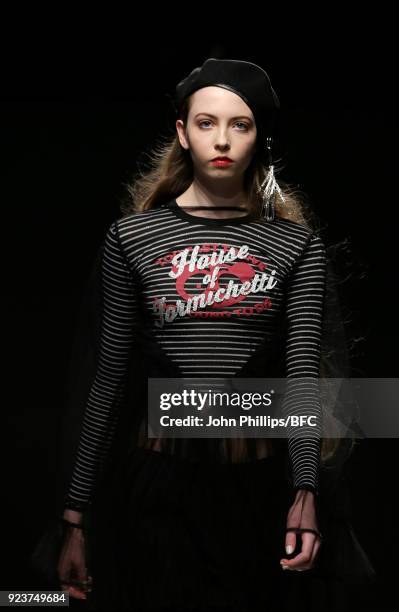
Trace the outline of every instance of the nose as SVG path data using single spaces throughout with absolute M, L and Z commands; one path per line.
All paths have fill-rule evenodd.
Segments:
M 225 150 L 229 149 L 230 148 L 230 144 L 227 135 L 226 130 L 220 130 L 217 135 L 215 146 L 220 149 Z

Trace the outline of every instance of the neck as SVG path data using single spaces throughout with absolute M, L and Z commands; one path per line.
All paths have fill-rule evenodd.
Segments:
M 218 190 L 211 190 L 196 181 L 194 181 L 186 191 L 179 195 L 175 202 L 182 206 L 203 206 L 215 208 L 224 207 L 229 207 L 230 210 L 239 207 L 244 210 L 246 210 L 248 206 L 247 194 L 242 189 L 238 190 L 230 190 L 230 192 L 223 191 L 223 194 Z

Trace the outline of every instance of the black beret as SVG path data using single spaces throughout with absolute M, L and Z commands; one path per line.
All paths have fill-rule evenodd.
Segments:
M 175 103 L 177 112 L 179 115 L 183 101 L 198 89 L 209 86 L 217 86 L 225 88 L 235 93 L 241 97 L 253 112 L 257 127 L 259 132 L 271 131 L 274 121 L 275 112 L 280 108 L 279 100 L 271 84 L 269 76 L 261 67 L 253 63 L 239 60 L 208 58 L 201 67 L 194 68 L 189 75 L 180 81 L 176 87 Z

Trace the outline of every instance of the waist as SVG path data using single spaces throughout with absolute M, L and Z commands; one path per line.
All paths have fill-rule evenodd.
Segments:
M 154 456 L 161 455 L 185 463 L 229 467 L 251 465 L 258 463 L 275 463 L 281 454 L 279 440 L 251 438 L 217 438 L 205 439 L 194 438 L 188 439 L 184 438 L 148 438 L 143 435 L 139 438 L 136 446 L 137 450 Z

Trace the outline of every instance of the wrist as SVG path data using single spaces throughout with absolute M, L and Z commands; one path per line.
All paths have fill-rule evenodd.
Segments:
M 82 525 L 83 523 L 83 514 L 82 512 L 70 509 L 65 509 L 61 518 L 62 518 L 71 523 Z
M 298 485 L 292 488 L 295 495 L 298 491 L 299 491 L 312 493 L 315 497 L 319 495 L 317 487 L 316 487 L 312 485 L 305 484 L 301 485 Z
M 79 523 L 75 523 L 68 520 L 60 516 L 60 520 L 64 527 L 64 530 L 68 530 L 78 534 L 81 535 L 87 531 L 87 529 L 83 524 Z
M 297 488 L 294 492 L 296 498 L 299 497 L 301 497 L 305 495 L 315 497 L 315 493 L 314 492 L 307 489 Z

